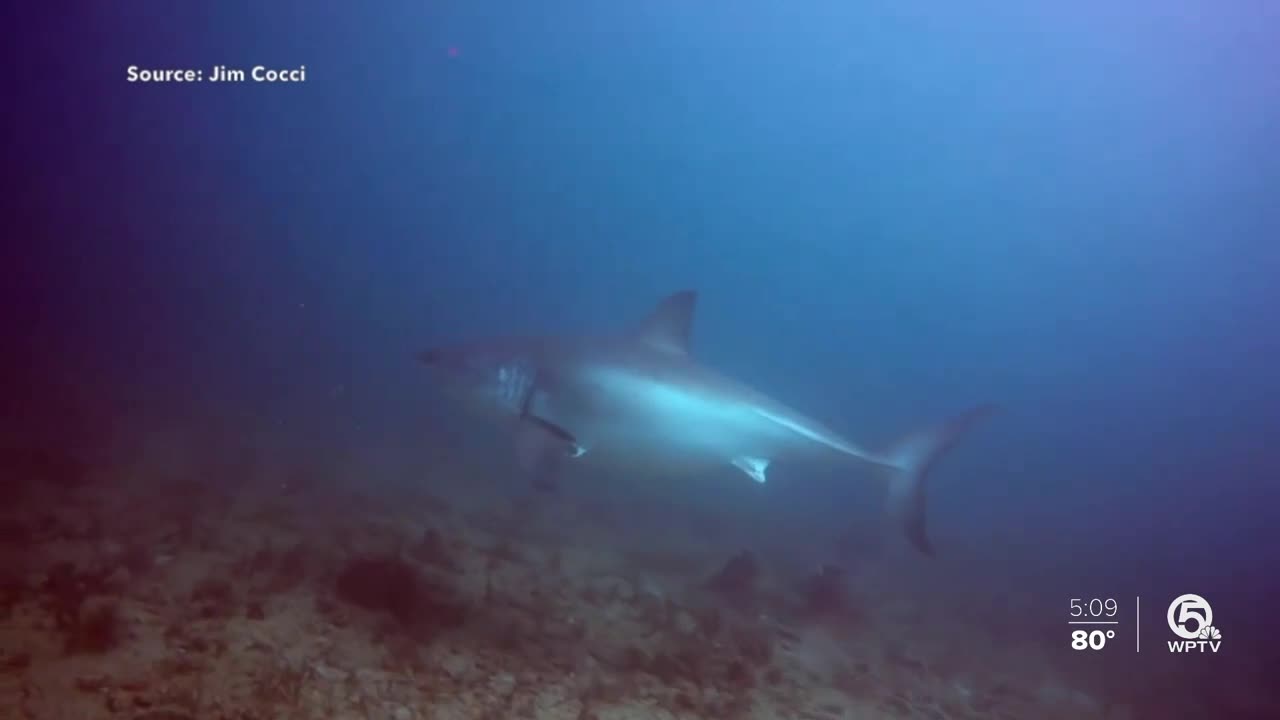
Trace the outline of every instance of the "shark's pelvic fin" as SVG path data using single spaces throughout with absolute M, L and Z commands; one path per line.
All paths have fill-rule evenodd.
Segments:
M 733 460 L 733 465 L 741 470 L 758 483 L 763 483 L 767 481 L 766 472 L 770 463 L 769 459 L 750 457 L 740 457 Z
M 688 354 L 694 312 L 698 294 L 690 289 L 672 294 L 662 300 L 642 323 L 638 333 L 642 341 L 652 346 L 669 352 L 683 354 Z
M 966 411 L 940 425 L 911 434 L 894 445 L 883 454 L 883 462 L 896 469 L 889 488 L 889 510 L 913 545 L 923 554 L 932 555 L 933 549 L 925 530 L 926 523 L 925 490 L 929 471 L 940 457 L 949 449 L 973 426 L 993 413 L 997 408 L 992 405 L 983 405 Z

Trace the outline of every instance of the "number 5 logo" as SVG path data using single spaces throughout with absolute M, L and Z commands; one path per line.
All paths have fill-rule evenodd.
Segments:
M 1167 619 L 1169 627 L 1175 634 L 1184 639 L 1191 640 L 1197 639 L 1201 630 L 1206 627 L 1212 625 L 1213 616 L 1211 607 L 1203 597 L 1195 594 L 1185 594 L 1178 597 L 1172 602 L 1167 611 Z M 1189 622 L 1193 623 L 1194 627 L 1188 627 Z

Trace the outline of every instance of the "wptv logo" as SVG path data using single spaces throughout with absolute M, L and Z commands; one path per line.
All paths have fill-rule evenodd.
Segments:
M 1203 652 L 1207 649 L 1215 654 L 1221 646 L 1221 633 L 1213 624 L 1213 614 L 1211 606 L 1203 597 L 1195 594 L 1185 594 L 1176 598 L 1170 605 L 1167 612 L 1167 620 L 1171 631 L 1181 639 L 1168 641 L 1169 652 Z

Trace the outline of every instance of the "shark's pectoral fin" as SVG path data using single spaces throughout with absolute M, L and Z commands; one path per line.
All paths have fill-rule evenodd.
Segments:
M 558 425 L 539 417 L 533 416 L 525 416 L 520 419 L 530 431 L 539 433 L 553 445 L 559 445 L 567 447 L 576 445 L 576 441 L 573 435 Z
M 763 483 L 767 481 L 766 472 L 770 463 L 769 459 L 743 456 L 732 460 L 733 465 L 744 472 L 755 481 L 759 483 Z
M 561 463 L 565 460 L 582 456 L 586 450 L 571 433 L 560 426 L 535 416 L 525 416 L 520 419 L 516 432 L 516 448 L 517 460 L 521 468 L 530 474 L 534 488 L 550 491 L 556 489 Z

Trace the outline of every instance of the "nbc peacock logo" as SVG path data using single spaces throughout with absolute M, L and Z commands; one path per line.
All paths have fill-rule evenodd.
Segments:
M 1176 598 L 1170 605 L 1167 612 L 1167 621 L 1172 632 L 1181 639 L 1167 642 L 1170 652 L 1203 652 L 1207 649 L 1215 654 L 1220 649 L 1222 634 L 1213 624 L 1213 611 L 1208 602 L 1201 596 L 1194 594 L 1185 594 Z

